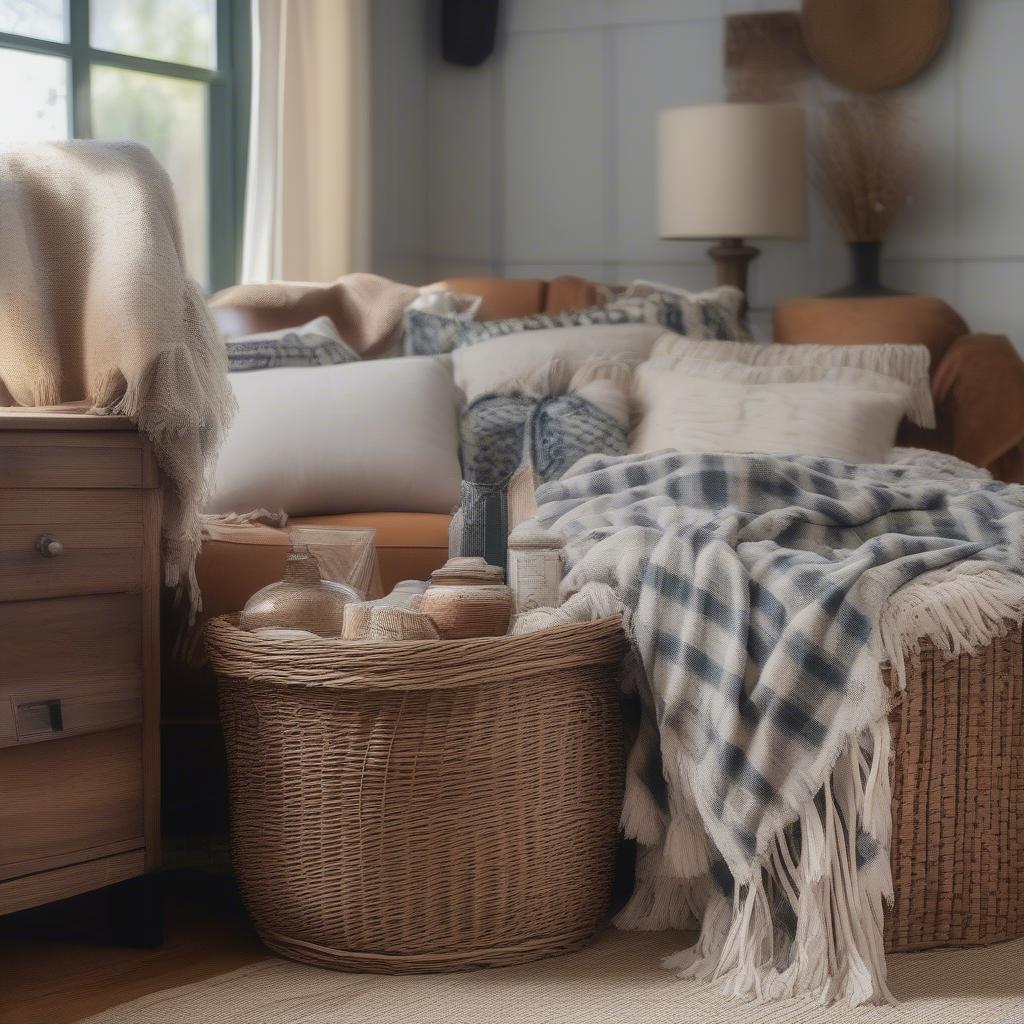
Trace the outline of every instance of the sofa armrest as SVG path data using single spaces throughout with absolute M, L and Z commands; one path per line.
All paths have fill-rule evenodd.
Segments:
M 899 295 L 879 298 L 797 298 L 778 304 L 773 315 L 773 336 L 776 343 L 853 345 L 886 343 L 923 345 L 930 350 L 933 367 L 938 364 L 957 339 L 968 332 L 968 327 L 961 317 L 941 299 L 925 295 Z
M 999 476 L 999 469 L 1015 473 L 1022 464 L 1020 454 L 1015 452 L 1024 442 L 1024 361 L 1006 336 L 988 334 L 965 334 L 958 338 L 941 359 L 933 374 L 932 388 L 937 410 L 949 426 L 952 454 L 976 465 L 991 469 Z

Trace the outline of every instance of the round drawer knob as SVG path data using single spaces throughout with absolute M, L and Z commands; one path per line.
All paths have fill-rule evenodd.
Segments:
M 49 535 L 43 534 L 38 537 L 36 541 L 36 548 L 43 557 L 52 558 L 56 557 L 62 554 L 64 550 L 63 544 L 57 539 Z

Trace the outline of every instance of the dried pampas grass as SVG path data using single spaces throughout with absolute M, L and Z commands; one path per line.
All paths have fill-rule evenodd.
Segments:
M 831 104 L 822 113 L 812 148 L 812 161 L 814 181 L 848 242 L 878 242 L 883 240 L 897 217 L 910 202 L 922 162 L 919 137 L 904 105 L 890 98 L 854 98 Z

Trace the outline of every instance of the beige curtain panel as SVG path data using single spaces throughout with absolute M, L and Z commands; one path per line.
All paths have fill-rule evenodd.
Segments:
M 366 269 L 369 261 L 369 80 L 370 0 L 253 0 L 253 81 L 250 142 L 243 247 L 243 282 L 278 280 L 330 280 L 350 271 Z

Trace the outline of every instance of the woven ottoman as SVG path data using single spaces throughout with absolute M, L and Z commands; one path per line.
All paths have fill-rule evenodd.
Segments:
M 886 920 L 885 940 L 888 951 L 906 951 L 938 946 L 985 944 L 1024 936 L 1024 639 L 1017 625 L 974 655 L 948 659 L 928 641 L 923 641 L 917 665 L 908 665 L 906 689 L 896 689 L 891 713 L 893 822 L 891 857 L 895 902 Z

